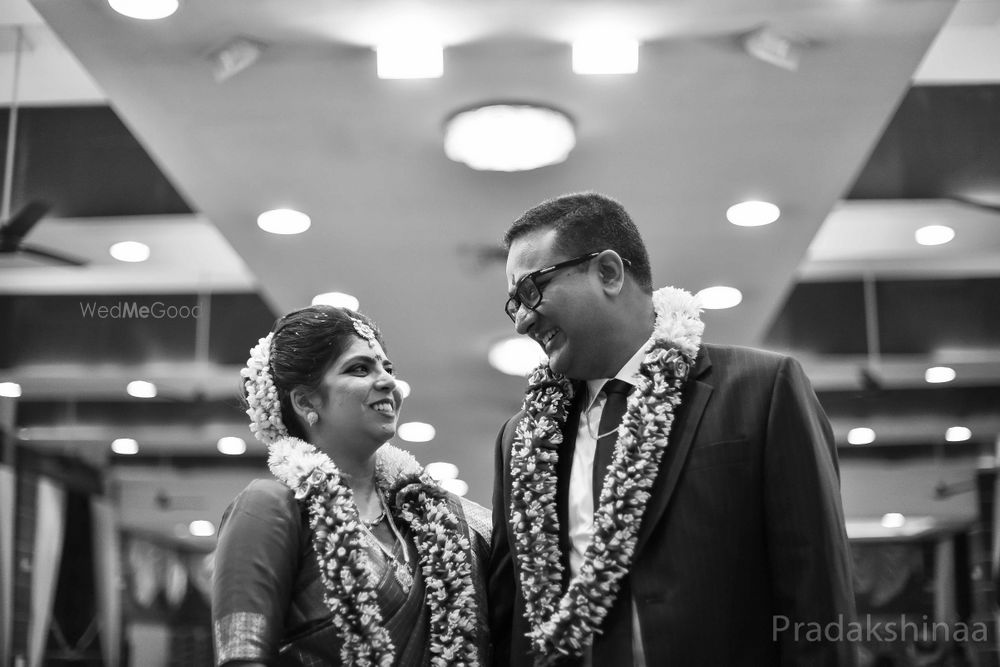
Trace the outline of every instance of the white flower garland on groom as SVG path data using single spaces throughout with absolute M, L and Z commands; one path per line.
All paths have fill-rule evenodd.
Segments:
M 656 316 L 653 334 L 646 343 L 635 390 L 629 396 L 610 467 L 594 511 L 594 536 L 585 552 L 579 573 L 570 581 L 565 593 L 560 595 L 563 573 L 559 543 L 560 530 L 556 502 L 556 473 L 562 432 L 573 395 L 571 382 L 542 363 L 530 376 L 523 407 L 525 414 L 516 427 L 511 453 L 511 523 L 515 552 L 536 664 L 550 664 L 566 656 L 581 656 L 608 613 L 633 560 L 638 533 L 681 398 L 682 389 L 697 356 L 704 327 L 695 298 L 683 290 L 665 286 L 652 295 Z

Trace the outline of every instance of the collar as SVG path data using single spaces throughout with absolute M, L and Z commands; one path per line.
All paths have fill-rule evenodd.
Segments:
M 613 378 L 606 378 L 594 379 L 586 381 L 588 402 L 585 411 L 592 409 L 597 400 L 599 394 L 606 382 L 611 379 L 620 379 L 634 386 L 636 378 L 639 375 L 640 365 L 645 355 L 645 343 L 637 348 L 635 352 L 616 374 Z

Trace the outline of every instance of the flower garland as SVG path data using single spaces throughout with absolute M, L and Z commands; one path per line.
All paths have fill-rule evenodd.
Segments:
M 703 328 L 696 299 L 683 290 L 667 287 L 657 290 L 652 297 L 656 318 L 653 334 L 646 343 L 635 390 L 629 396 L 610 467 L 594 511 L 594 535 L 585 552 L 579 573 L 570 581 L 565 594 L 560 595 L 563 569 L 560 558 L 558 514 L 556 504 L 558 450 L 573 393 L 571 382 L 542 364 L 530 376 L 523 407 L 525 415 L 516 426 L 511 453 L 511 526 L 530 637 L 539 664 L 550 664 L 565 656 L 580 656 L 609 612 L 633 559 L 639 529 L 681 399 L 681 391 L 698 352 Z
M 245 413 L 251 418 L 249 428 L 256 438 L 264 444 L 269 444 L 281 438 L 287 437 L 289 433 L 282 420 L 280 401 L 270 371 L 270 349 L 274 334 L 269 332 L 266 337 L 259 339 L 258 344 L 250 350 L 250 356 L 245 367 L 240 372 L 246 391 L 248 408 Z
M 340 655 L 344 665 L 388 667 L 395 662 L 395 649 L 378 605 L 373 576 L 363 550 L 363 540 L 352 492 L 332 460 L 313 446 L 297 438 L 285 437 L 270 443 L 268 465 L 273 475 L 293 491 L 296 499 L 307 507 L 315 552 L 325 589 L 324 600 L 331 611 L 342 642 Z M 424 599 L 430 613 L 431 665 L 442 667 L 457 663 L 480 665 L 476 639 L 476 617 L 469 537 L 461 530 L 461 522 L 449 506 L 446 493 L 431 480 L 411 455 L 390 445 L 384 445 L 376 452 L 375 485 L 389 493 L 389 506 L 399 508 L 401 516 L 410 526 L 426 588 Z

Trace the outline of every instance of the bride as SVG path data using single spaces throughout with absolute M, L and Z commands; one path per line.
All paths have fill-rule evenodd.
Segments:
M 274 479 L 254 480 L 228 507 L 219 534 L 212 600 L 215 649 L 218 665 L 268 664 L 390 666 L 485 664 L 488 641 L 484 610 L 484 566 L 489 544 L 489 513 L 483 508 L 440 489 L 410 454 L 385 443 L 394 435 L 402 399 L 377 325 L 363 315 L 336 307 L 316 306 L 288 313 L 254 349 L 243 372 L 251 431 L 270 448 L 268 464 Z

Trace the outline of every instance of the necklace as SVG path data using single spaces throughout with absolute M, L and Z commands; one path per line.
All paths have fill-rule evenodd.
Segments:
M 595 430 L 592 424 L 591 415 L 593 409 L 593 405 L 588 409 L 583 411 L 583 415 L 588 433 L 592 439 L 596 442 L 603 438 L 604 438 L 618 431 L 618 427 L 616 426 L 603 433 L 595 433 Z M 607 403 L 607 396 L 605 396 L 604 403 L 603 410 Z
M 584 554 L 579 573 L 564 588 L 556 494 L 559 451 L 573 391 L 571 382 L 542 363 L 529 377 L 522 418 L 517 425 L 511 449 L 511 503 L 509 509 L 513 554 L 518 564 L 526 617 L 536 665 L 550 665 L 562 657 L 581 655 L 607 615 L 632 564 L 640 525 L 666 448 L 683 387 L 700 347 L 703 328 L 696 299 L 682 289 L 664 288 L 654 292 L 652 299 L 656 315 L 653 334 L 646 344 L 635 389 L 629 397 L 609 468 L 616 474 L 608 474 L 595 507 L 593 536 Z
M 376 517 L 370 520 L 361 520 L 362 525 L 368 528 L 373 528 L 383 521 L 386 515 L 383 509 Z
M 411 561 L 408 546 L 386 506 L 382 493 L 377 492 L 382 510 L 377 518 L 370 522 L 361 521 L 361 526 L 366 538 L 383 553 L 388 563 L 392 567 L 395 578 L 405 593 L 409 593 L 413 583 L 413 577 L 410 565 Z M 403 551 L 403 563 L 395 555 L 370 529 L 384 518 L 388 518 L 389 525 L 394 536 Z

